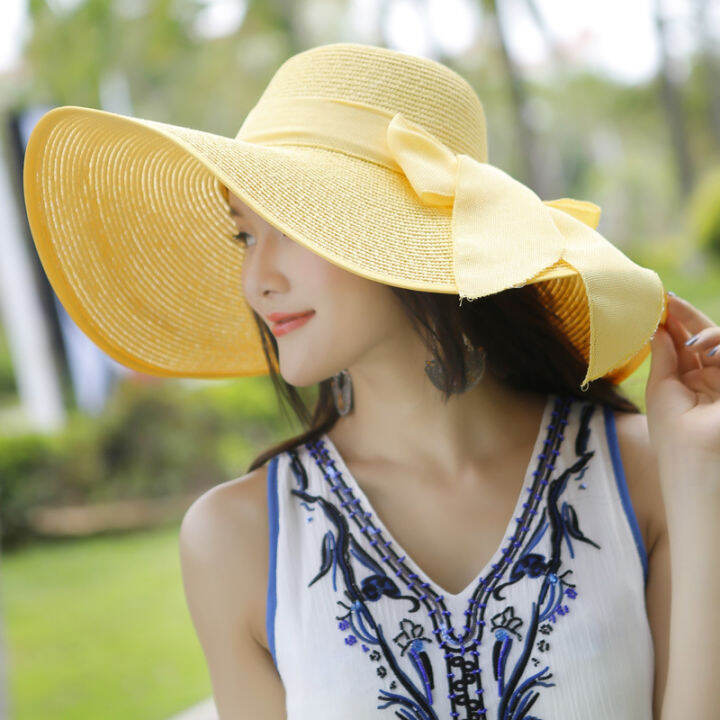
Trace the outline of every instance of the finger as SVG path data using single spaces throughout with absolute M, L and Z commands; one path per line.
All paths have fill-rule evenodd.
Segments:
M 693 350 L 693 346 L 686 346 L 685 342 L 691 335 L 682 323 L 677 319 L 675 315 L 668 313 L 665 324 L 666 329 L 672 338 L 678 358 L 678 364 L 677 371 L 680 376 L 691 370 L 697 369 L 702 367 L 702 363 L 697 352 Z
M 687 350 L 694 353 L 701 361 L 706 366 L 714 366 L 720 364 L 720 327 L 716 326 L 710 328 L 706 328 L 700 332 L 697 336 L 693 336 L 691 344 L 686 346 Z
M 684 325 L 687 330 L 693 335 L 706 328 L 717 325 L 711 318 L 701 311 L 688 301 L 677 296 L 668 296 L 668 314 L 671 314 Z
M 679 353 L 675 352 L 674 342 L 667 324 L 667 322 L 659 325 L 650 342 L 651 350 L 651 360 L 646 393 L 656 384 L 664 381 L 669 378 L 674 378 L 678 376 L 678 369 Z
M 682 359 L 679 364 L 685 367 L 689 364 L 684 360 L 690 354 L 696 357 L 700 367 L 717 365 L 720 360 L 720 349 L 712 355 L 708 355 L 712 349 L 720 344 L 720 327 L 712 321 L 709 317 L 693 306 L 690 302 L 681 298 L 679 303 L 668 304 L 668 318 L 673 317 L 675 321 L 675 326 L 680 326 L 676 335 L 676 343 L 682 341 L 682 347 L 689 352 L 680 352 Z M 685 341 L 696 334 L 700 336 L 689 346 L 685 346 Z M 669 300 L 675 301 L 679 298 L 675 296 L 669 296 Z M 696 367 L 693 363 L 689 367 Z M 678 347 L 678 352 L 682 349 Z

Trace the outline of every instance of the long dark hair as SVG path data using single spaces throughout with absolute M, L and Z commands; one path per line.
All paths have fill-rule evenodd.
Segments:
M 487 369 L 508 386 L 525 392 L 574 396 L 582 400 L 607 405 L 616 410 L 639 414 L 641 410 L 608 379 L 599 378 L 591 382 L 584 393 L 579 388 L 586 371 L 586 362 L 551 320 L 549 299 L 542 282 L 505 290 L 495 294 L 460 304 L 456 294 L 424 292 L 391 286 L 412 324 L 435 359 L 441 364 L 446 382 L 443 398 L 446 403 L 452 393 L 451 387 L 463 387 L 466 380 L 466 352 L 462 338 L 464 334 L 473 346 L 485 348 Z M 269 448 L 256 457 L 248 467 L 248 472 L 264 464 L 275 455 L 305 442 L 317 440 L 321 434 L 330 430 L 340 417 L 333 401 L 330 378 L 320 382 L 314 408 L 310 410 L 295 386 L 288 385 L 277 371 L 277 344 L 274 336 L 261 317 L 254 313 L 261 335 L 271 377 L 282 407 L 289 406 L 306 431 Z

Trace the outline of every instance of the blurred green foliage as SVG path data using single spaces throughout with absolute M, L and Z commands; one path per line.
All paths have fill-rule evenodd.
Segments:
M 17 392 L 17 388 L 15 378 L 15 373 L 4 329 L 0 326 L 0 403 L 14 401 Z
M 0 523 L 3 544 L 6 549 L 32 537 L 27 514 L 36 505 L 54 506 L 198 492 L 241 475 L 259 450 L 299 430 L 282 424 L 272 385 L 266 377 L 211 383 L 191 390 L 169 381 L 148 384 L 131 382 L 119 383 L 105 411 L 98 418 L 75 413 L 61 433 L 47 436 L 35 433 L 0 437 Z
M 688 204 L 688 211 L 691 230 L 695 240 L 700 248 L 709 252 L 720 258 L 720 164 L 713 167 L 705 173 L 695 188 Z
M 207 9 L 203 0 L 86 0 L 74 3 L 72 9 L 58 11 L 58 3 L 41 0 L 31 0 L 29 9 L 34 29 L 24 51 L 30 72 L 26 82 L 15 90 L 18 103 L 29 102 L 76 105 L 103 109 L 103 83 L 119 79 L 127 84 L 134 114 L 176 124 L 184 124 L 233 137 L 277 65 L 295 51 L 294 38 L 288 32 L 286 15 L 295 4 L 264 0 L 249 0 L 241 25 L 218 37 L 204 38 L 196 27 Z

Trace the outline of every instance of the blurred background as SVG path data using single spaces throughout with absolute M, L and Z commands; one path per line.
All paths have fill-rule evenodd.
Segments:
M 0 5 L 0 655 L 0 720 L 114 720 L 211 720 L 215 715 L 206 665 L 183 597 L 177 543 L 180 519 L 191 502 L 207 488 L 242 475 L 251 459 L 269 444 L 302 430 L 277 402 L 268 377 L 205 381 L 165 380 L 130 371 L 109 358 L 76 328 L 45 279 L 26 222 L 21 182 L 24 147 L 37 118 L 57 105 L 79 105 L 192 127 L 232 137 L 279 65 L 292 54 L 316 45 L 341 41 L 370 43 L 433 58 L 459 71 L 477 90 L 488 116 L 489 160 L 533 188 L 543 200 L 567 196 L 596 202 L 603 210 L 598 230 L 638 263 L 658 271 L 666 286 L 720 321 L 720 2 L 712 0 L 303 0 L 1 0 Z M 643 410 L 649 359 L 621 387 Z

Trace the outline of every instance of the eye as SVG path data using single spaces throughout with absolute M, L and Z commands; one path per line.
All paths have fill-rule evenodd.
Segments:
M 236 234 L 233 234 L 232 237 L 237 240 L 243 247 L 248 247 L 248 245 L 246 237 L 254 237 L 253 235 L 245 231 L 240 231 Z

